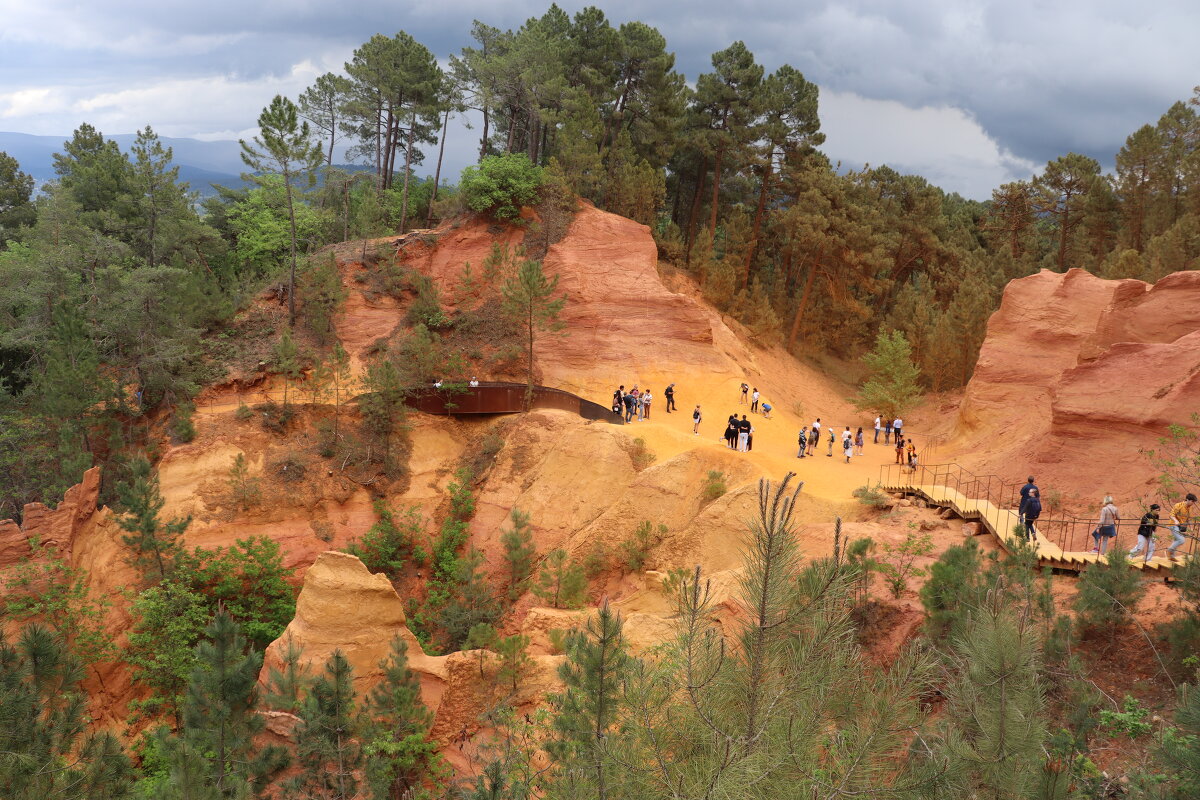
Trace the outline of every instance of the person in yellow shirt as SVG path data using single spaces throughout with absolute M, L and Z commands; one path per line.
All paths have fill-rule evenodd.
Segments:
M 1185 543 L 1186 539 L 1184 535 L 1187 531 L 1191 516 L 1194 514 L 1197 498 L 1195 494 L 1188 493 L 1184 500 L 1174 505 L 1171 511 L 1173 541 L 1168 549 L 1168 555 L 1171 561 L 1177 561 L 1176 551 L 1179 546 Z

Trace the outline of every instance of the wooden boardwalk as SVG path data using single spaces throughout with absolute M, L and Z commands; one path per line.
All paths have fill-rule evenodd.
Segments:
M 1017 511 L 998 507 L 990 500 L 968 497 L 957 490 L 943 485 L 906 483 L 902 474 L 892 473 L 881 482 L 880 488 L 887 491 L 918 496 L 934 506 L 949 508 L 964 519 L 979 522 L 1008 551 L 1015 549 L 1022 538 L 1014 534 L 1012 529 L 1020 523 Z M 1105 557 L 1086 551 L 1066 551 L 1040 534 L 1036 543 L 1040 565 L 1077 571 Z M 1157 554 L 1166 550 L 1162 547 L 1148 563 L 1139 554 L 1130 559 L 1131 567 L 1161 574 L 1168 574 L 1175 565 L 1166 556 Z

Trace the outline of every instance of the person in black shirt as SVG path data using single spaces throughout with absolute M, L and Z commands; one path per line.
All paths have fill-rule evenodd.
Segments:
M 1039 517 L 1042 509 L 1038 488 L 1033 488 L 1023 502 L 1022 519 L 1026 532 L 1026 541 L 1035 542 L 1037 536 L 1034 524 Z
M 1132 556 L 1145 549 L 1144 563 L 1148 563 L 1153 558 L 1155 550 L 1155 535 L 1159 522 L 1159 504 L 1151 504 L 1148 511 L 1141 518 L 1137 532 L 1138 542 L 1128 555 Z
M 674 389 L 675 384 L 671 383 L 664 391 L 664 395 L 666 399 L 666 413 L 669 413 L 673 410 L 675 410 Z
M 1018 511 L 1020 522 L 1024 521 L 1025 508 L 1029 498 L 1032 493 L 1037 493 L 1040 497 L 1040 492 L 1034 481 L 1034 476 L 1030 475 L 1027 479 L 1027 483 L 1023 485 L 1020 491 L 1020 498 Z

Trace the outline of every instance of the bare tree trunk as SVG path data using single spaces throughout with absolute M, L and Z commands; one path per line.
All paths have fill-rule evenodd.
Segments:
M 400 233 L 404 233 L 407 228 L 407 216 L 408 194 L 411 160 L 412 144 L 414 136 L 417 112 L 414 108 L 406 142 L 406 155 L 404 167 L 404 173 L 402 195 L 402 215 Z
M 723 154 L 723 147 L 718 147 L 716 155 L 713 173 L 713 183 L 710 216 L 710 228 L 715 233 L 717 228 L 719 195 Z
M 432 227 L 434 203 L 437 197 L 440 179 L 440 173 L 443 160 L 447 127 L 451 109 L 446 108 L 440 139 L 438 160 L 435 172 L 435 177 L 429 204 L 426 222 L 426 227 Z
M 707 170 L 707 156 L 701 159 L 700 167 L 698 168 L 692 204 L 685 239 L 685 264 L 690 264 L 690 255 L 695 233 L 695 227 L 698 220 L 704 181 Z
M 766 199 L 768 194 L 770 182 L 773 174 L 773 154 L 768 154 L 768 156 L 755 215 L 751 237 L 744 260 L 741 284 L 743 288 L 749 286 L 751 265 L 757 249 Z
M 802 318 L 810 298 L 812 288 L 817 271 L 818 260 L 814 259 L 812 264 L 802 292 L 800 302 L 797 308 L 789 334 L 787 345 L 789 350 L 793 347 L 798 334 Z
M 485 104 L 483 111 L 483 124 L 479 158 L 481 162 L 487 153 L 487 145 L 489 133 L 489 129 L 490 117 L 488 109 Z

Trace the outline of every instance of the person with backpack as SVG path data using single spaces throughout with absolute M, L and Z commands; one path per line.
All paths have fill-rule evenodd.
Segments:
M 664 391 L 664 396 L 666 400 L 666 413 L 671 413 L 672 410 L 676 410 L 674 394 L 674 388 L 675 384 L 671 383 Z
M 1026 533 L 1026 541 L 1037 542 L 1037 535 L 1034 523 L 1040 516 L 1042 509 L 1039 490 L 1035 487 L 1022 502 L 1021 519 L 1024 525 Z
M 842 436 L 842 447 L 846 465 L 850 463 L 853 451 L 854 441 L 849 427 L 846 428 Z
M 701 407 L 698 403 L 693 411 L 694 429 L 694 434 L 698 435 L 699 431 L 699 425 L 702 419 Z
M 625 418 L 625 422 L 628 423 L 632 421 L 635 412 L 636 400 L 636 386 L 632 391 L 626 394 L 624 397 L 626 411 Z
M 1155 535 L 1159 522 L 1159 504 L 1155 503 L 1150 505 L 1148 510 L 1141 518 L 1137 532 L 1138 540 L 1137 545 L 1128 553 L 1131 557 L 1145 549 L 1146 553 L 1144 557 L 1143 564 L 1147 563 L 1153 558 L 1155 550 Z
M 832 457 L 832 452 L 834 445 L 836 436 L 832 426 L 829 426 L 828 433 L 828 440 L 827 457 Z
M 1178 547 L 1184 544 L 1186 540 L 1185 534 L 1190 523 L 1190 518 L 1194 512 L 1197 499 L 1196 495 L 1192 493 L 1186 493 L 1185 500 L 1173 506 L 1171 513 L 1173 541 L 1168 549 L 1168 556 L 1173 562 L 1178 560 L 1175 554 Z
M 802 459 L 806 457 L 806 452 L 808 441 L 808 430 L 806 426 L 800 430 L 798 440 L 798 453 L 797 458 Z
M 1023 521 L 1024 510 L 1030 495 L 1035 492 L 1040 491 L 1034 481 L 1034 476 L 1030 475 L 1027 479 L 1027 483 L 1023 485 L 1020 491 L 1020 498 L 1018 510 L 1019 519 Z

